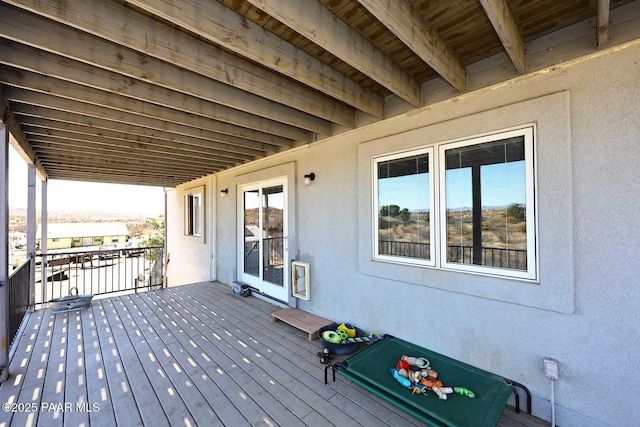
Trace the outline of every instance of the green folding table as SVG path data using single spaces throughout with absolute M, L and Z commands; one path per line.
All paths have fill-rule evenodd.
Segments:
M 325 383 L 327 383 L 327 371 L 330 367 L 336 372 L 389 402 L 431 426 L 462 426 L 466 427 L 495 426 L 512 392 L 514 385 L 522 388 L 529 394 L 524 386 L 491 373 L 394 337 L 388 337 L 370 345 L 341 362 L 328 366 L 325 370 Z M 446 386 L 466 387 L 474 392 L 476 397 L 472 399 L 455 393 L 448 395 L 448 400 L 440 400 L 434 392 L 429 391 L 427 395 L 415 394 L 395 380 L 389 370 L 396 366 L 402 355 L 424 357 L 430 361 L 431 367 L 439 373 L 438 378 Z M 515 404 L 519 407 L 519 398 Z M 530 413 L 530 397 L 528 401 Z

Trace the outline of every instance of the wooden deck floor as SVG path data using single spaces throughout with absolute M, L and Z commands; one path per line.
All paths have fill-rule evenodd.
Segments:
M 339 376 L 336 382 L 324 385 L 323 368 L 316 353 L 321 349 L 317 341 L 309 342 L 306 334 L 282 322 L 272 323 L 271 314 L 277 307 L 253 297 L 243 298 L 233 294 L 228 286 L 215 283 L 201 283 L 162 290 L 98 300 L 94 300 L 91 307 L 80 311 L 54 314 L 47 309 L 31 314 L 10 365 L 10 380 L 0 386 L 0 427 L 17 426 L 245 426 L 422 426 L 420 422 Z M 547 425 L 536 419 L 518 415 L 508 407 L 499 422 L 502 427 Z

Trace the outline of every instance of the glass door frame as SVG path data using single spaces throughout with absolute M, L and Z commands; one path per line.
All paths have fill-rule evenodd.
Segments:
M 283 302 L 288 302 L 290 289 L 289 225 L 289 188 L 287 175 L 240 185 L 237 189 L 237 239 L 238 243 L 237 258 L 237 274 L 240 281 L 256 288 L 268 295 Z M 263 226 L 263 189 L 277 186 L 282 186 L 283 198 L 283 230 L 282 279 L 282 286 L 264 280 L 263 255 L 263 236 L 258 236 L 259 262 L 258 276 L 246 273 L 244 268 L 245 258 L 245 192 L 257 190 L 259 194 L 259 222 L 258 227 L 262 232 Z

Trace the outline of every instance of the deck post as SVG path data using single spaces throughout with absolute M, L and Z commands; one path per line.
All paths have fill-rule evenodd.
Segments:
M 0 122 L 0 231 L 0 329 L 0 382 L 7 381 L 9 374 L 9 348 L 11 337 L 9 337 L 9 303 L 8 280 L 9 248 L 8 239 L 8 220 L 9 216 L 8 207 L 8 187 L 9 145 L 9 135 L 7 125 Z
M 41 274 L 44 278 L 46 273 L 47 249 L 48 223 L 47 209 L 48 209 L 47 191 L 48 187 L 48 179 L 43 179 L 41 186 L 41 234 L 40 238 L 41 266 Z M 47 280 L 42 279 L 41 282 L 41 294 L 39 302 L 44 303 L 46 300 L 46 288 Z M 34 260 L 34 267 L 35 265 L 35 258 Z
M 29 277 L 29 306 L 32 311 L 35 306 L 35 249 L 36 227 L 36 169 L 35 165 L 28 165 L 28 192 L 27 215 L 27 257 L 31 259 Z

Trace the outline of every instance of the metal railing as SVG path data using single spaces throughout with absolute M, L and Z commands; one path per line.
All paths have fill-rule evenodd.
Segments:
M 119 248 L 84 251 L 73 251 L 50 253 L 43 255 L 36 255 L 35 304 L 42 304 L 52 299 L 74 294 L 87 294 L 100 295 L 119 292 L 132 291 L 136 292 L 141 289 L 150 289 L 156 287 L 161 287 L 163 283 L 164 251 L 163 247 L 141 247 L 137 248 Z
M 488 247 L 482 247 L 481 261 L 480 265 L 521 270 L 527 270 L 527 250 L 519 249 Z M 473 246 L 465 246 L 447 245 L 447 261 L 465 264 L 474 264 L 473 257 Z
M 481 247 L 481 265 L 493 267 L 509 268 L 523 270 L 527 270 L 527 251 L 522 249 L 498 248 L 494 247 Z M 426 259 L 430 258 L 430 243 L 404 242 L 400 241 L 380 240 L 378 246 L 380 255 L 386 255 Z M 473 246 L 467 246 L 447 245 L 447 261 L 456 263 L 473 264 Z
M 379 241 L 379 253 L 382 255 L 386 255 L 407 257 L 423 259 L 430 259 L 430 243 L 424 243 L 408 242 L 385 240 Z
M 12 342 L 19 329 L 24 316 L 29 309 L 30 289 L 30 278 L 31 266 L 34 261 L 33 257 L 29 256 L 26 260 L 9 275 L 8 280 L 9 308 L 9 338 Z

